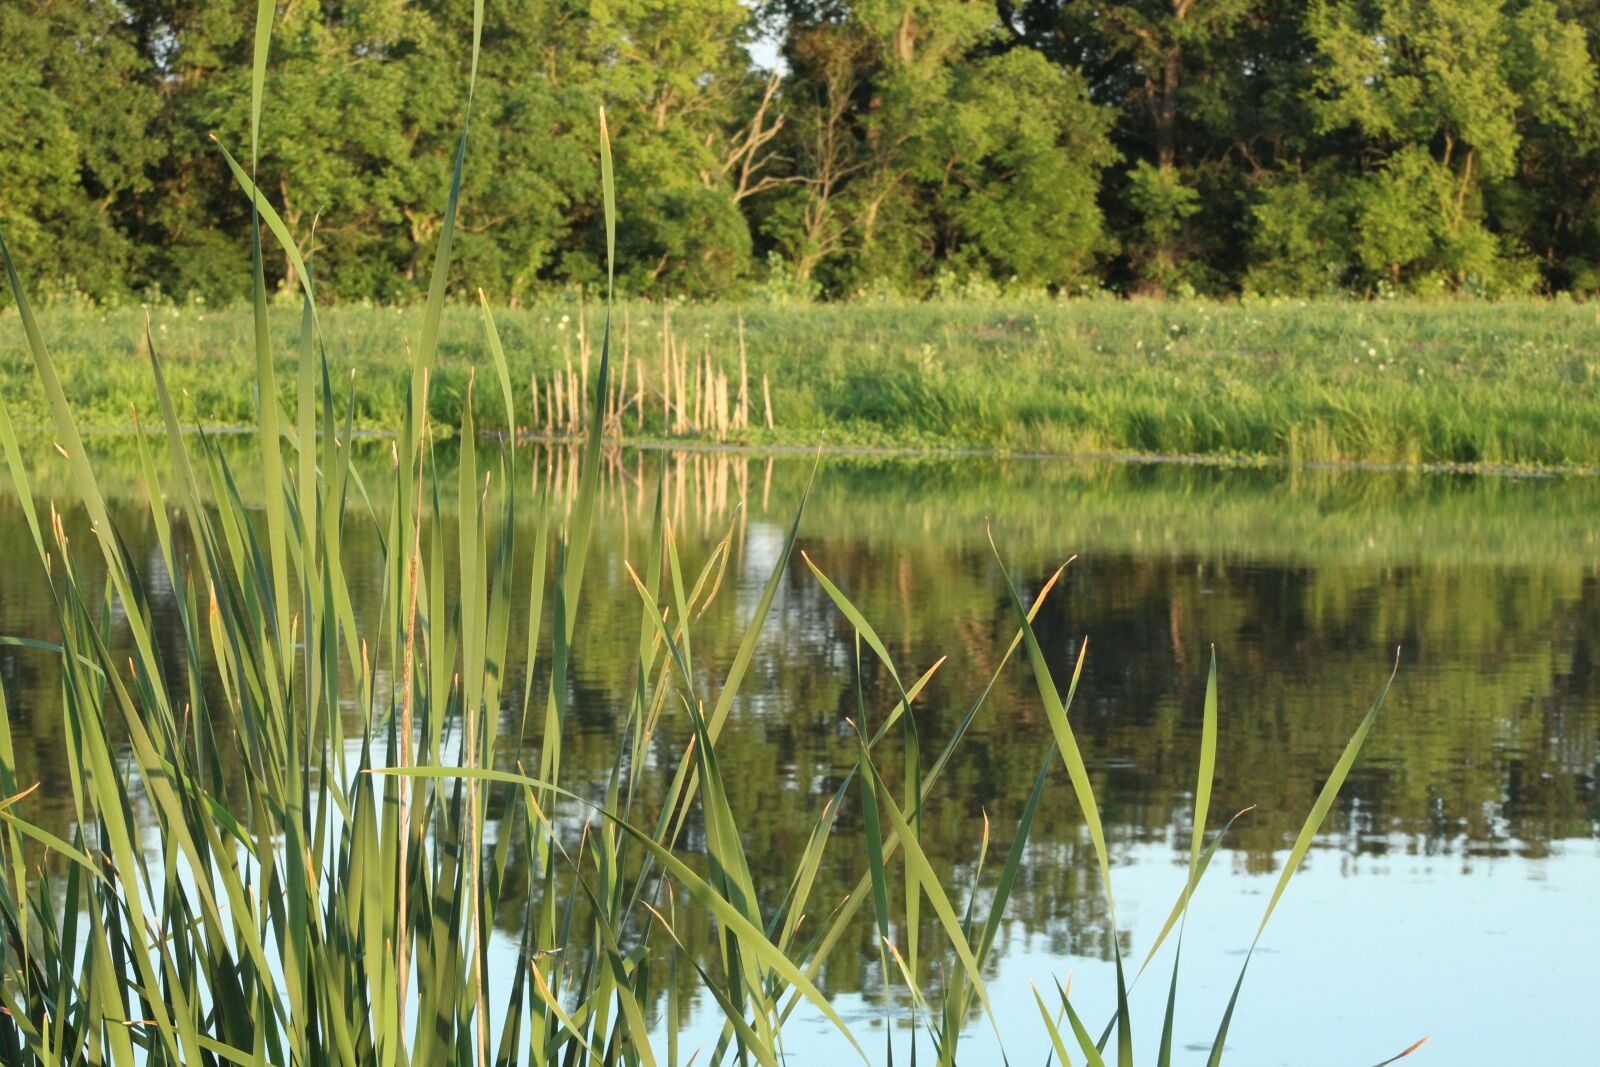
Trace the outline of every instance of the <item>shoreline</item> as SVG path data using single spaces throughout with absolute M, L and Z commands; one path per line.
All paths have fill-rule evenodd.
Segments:
M 621 450 L 737 455 L 755 457 L 820 457 L 917 460 L 968 459 L 1004 460 L 1025 463 L 1105 463 L 1135 466 L 1190 466 L 1223 469 L 1273 469 L 1335 472 L 1447 474 L 1516 479 L 1594 478 L 1600 475 L 1600 465 L 1524 466 L 1503 463 L 1417 462 L 1374 460 L 1309 460 L 1284 456 L 1232 454 L 1179 454 L 1109 450 L 1052 451 L 1042 450 L 1012 450 L 995 447 L 846 444 L 801 445 L 784 443 L 721 442 L 690 438 L 629 437 L 607 438 L 607 444 Z M 81 435 L 90 440 L 166 436 L 162 427 L 79 427 Z M 183 426 L 183 435 L 209 434 L 221 437 L 252 437 L 259 429 L 249 425 Z M 579 445 L 584 436 L 520 432 L 512 436 L 518 444 Z M 396 439 L 399 431 L 358 427 L 351 432 L 352 439 L 378 441 Z M 48 438 L 51 431 L 40 425 L 16 426 L 19 437 Z M 503 431 L 485 429 L 477 434 L 479 440 L 499 441 L 509 436 Z M 444 441 L 460 435 L 440 432 Z

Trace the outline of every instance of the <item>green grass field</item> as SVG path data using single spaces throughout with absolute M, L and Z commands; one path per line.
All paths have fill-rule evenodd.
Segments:
M 1565 468 L 1600 466 L 1600 311 L 1584 305 L 1550 301 L 1236 304 L 1105 301 L 732 307 L 681 305 L 670 311 L 670 356 L 665 353 L 660 305 L 628 303 L 616 322 L 616 353 L 624 373 L 613 429 L 633 439 L 694 439 L 746 444 L 982 449 L 1023 453 L 1149 453 L 1315 461 Z M 139 311 L 55 306 L 40 315 L 75 408 L 96 429 L 127 428 L 130 402 L 147 416 L 154 403 Z M 250 425 L 255 422 L 250 311 L 240 308 L 156 308 L 152 333 L 174 389 L 186 391 L 192 414 L 209 424 Z M 389 431 L 401 420 L 420 308 L 338 307 L 321 313 L 335 376 L 352 374 L 356 424 Z M 582 425 L 566 400 L 584 365 L 577 303 L 496 310 L 513 377 L 525 401 L 534 376 L 541 382 L 538 415 L 523 403 L 524 430 L 557 435 Z M 472 367 L 487 368 L 481 312 L 461 304 L 446 308 L 430 402 L 436 426 L 458 425 Z M 20 425 L 48 422 L 13 308 L 0 313 L 0 383 Z M 281 383 L 290 383 L 298 309 L 275 310 Z M 503 429 L 503 407 L 491 391 L 479 389 L 474 411 L 482 428 Z M 599 313 L 587 310 L 588 373 L 598 366 Z M 745 405 L 740 405 L 740 319 L 745 337 Z M 704 383 L 723 376 L 726 398 Z

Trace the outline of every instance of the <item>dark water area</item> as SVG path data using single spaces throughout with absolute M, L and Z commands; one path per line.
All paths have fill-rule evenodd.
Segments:
M 800 548 L 863 610 L 908 681 L 945 658 L 914 707 L 926 750 L 940 747 L 988 681 L 1016 627 L 989 535 L 1027 598 L 1072 556 L 1036 625 L 1052 667 L 1063 684 L 1087 641 L 1082 679 L 1071 712 L 1112 843 L 1118 924 L 1112 929 L 1080 810 L 1059 767 L 1049 783 L 1005 925 L 991 989 L 1012 1062 L 1042 1063 L 1048 1046 L 1028 985 L 1074 974 L 1075 1005 L 1096 1020 L 1112 1007 L 1111 938 L 1141 961 L 1184 881 L 1204 685 L 1213 648 L 1219 668 L 1221 721 L 1212 825 L 1245 806 L 1196 899 L 1186 935 L 1177 1042 L 1181 1060 L 1202 1059 L 1290 843 L 1346 740 L 1400 659 L 1383 717 L 1252 964 L 1230 1040 L 1233 1063 L 1374 1063 L 1428 1032 L 1436 1036 L 1420 1063 L 1587 1062 L 1592 1046 L 1587 1019 L 1600 937 L 1600 480 L 1021 461 L 824 460 L 802 522 Z M 660 479 L 686 570 L 697 571 L 723 533 L 732 532 L 725 585 L 695 628 L 695 670 L 724 675 L 813 468 L 810 459 L 626 452 L 611 461 L 577 644 L 564 774 L 572 783 L 603 783 L 612 763 L 639 636 L 639 601 L 623 562 L 641 560 Z M 855 759 L 856 647 L 852 628 L 796 557 L 718 751 L 761 893 L 781 897 L 809 825 Z M 998 865 L 1051 736 L 1026 663 L 1007 666 L 924 810 L 925 846 L 957 898 L 964 901 L 988 816 Z M 21 780 L 42 786 L 29 815 L 60 834 L 72 818 L 59 689 L 49 652 L 3 644 L 0 659 Z M 52 612 L 20 507 L 0 481 L 0 636 L 52 640 Z M 145 571 L 158 612 L 174 597 L 154 550 L 154 525 L 131 463 L 112 448 L 100 467 L 114 517 Z M 854 1027 L 881 1027 L 879 956 L 863 922 L 858 950 L 837 952 L 822 981 Z M 865 869 L 863 825 L 854 809 L 842 812 L 814 899 L 841 898 Z M 380 612 L 378 534 L 369 517 L 346 519 L 352 560 L 371 542 L 372 574 L 351 574 L 358 616 Z M 1133 1010 L 1157 1028 L 1169 972 L 1164 955 L 1136 991 Z M 799 1063 L 835 1053 L 834 1037 L 800 1022 L 784 1034 Z M 880 715 L 893 704 L 893 680 L 870 659 L 861 667 L 867 706 Z M 540 449 L 531 460 L 562 505 L 571 457 Z M 716 1041 L 709 999 L 697 1008 L 683 1047 Z M 981 1063 L 994 1034 L 975 1022 L 970 1053 Z M 41 458 L 37 486 L 71 498 Z M 664 763 L 688 734 L 662 730 Z

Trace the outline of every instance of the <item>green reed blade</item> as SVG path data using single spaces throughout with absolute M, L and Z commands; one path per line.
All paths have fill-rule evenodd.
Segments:
M 872 626 L 855 606 L 814 563 L 803 550 L 802 558 L 824 591 L 845 616 L 878 657 L 899 690 L 901 697 L 905 697 L 905 691 L 888 651 Z
M 1316 834 L 1332 807 L 1376 719 L 1398 670 L 1398 651 L 1395 667 L 1330 772 L 1291 849 L 1246 956 L 1223 1016 L 1208 1059 L 1208 1067 L 1216 1067 L 1221 1061 L 1227 1035 L 1249 963 L 1272 914 L 1309 849 Z
M 47 553 L 34 503 L 32 487 L 17 439 L 11 418 L 3 397 L 0 397 L 0 446 L 4 451 L 13 489 L 33 539 L 40 561 L 46 557 Z
M 974 957 L 980 968 L 986 965 L 999 932 L 1009 897 L 1020 869 L 1027 842 L 1030 836 L 1050 770 L 1058 757 L 1053 740 L 1047 747 L 1010 845 L 984 921 L 981 928 Z M 970 987 L 958 978 L 952 978 L 946 993 L 945 1037 L 952 1054 L 959 1039 L 959 1028 L 970 1006 Z M 940 1063 L 954 1062 L 941 1057 Z
M 625 563 L 625 568 L 641 598 L 647 618 L 658 634 L 673 664 L 677 669 L 685 691 L 683 695 L 686 700 L 692 699 L 693 685 L 693 676 L 677 638 L 667 623 L 649 590 L 630 565 Z
M 782 934 L 778 942 L 781 947 L 786 948 L 805 912 L 823 855 L 842 804 L 860 767 L 852 767 L 843 777 L 811 829 L 807 844 L 790 886 L 774 917 L 783 916 Z M 914 701 L 944 661 L 940 659 L 914 682 L 908 691 L 908 697 Z M 904 702 L 898 704 L 870 741 L 869 748 L 885 735 L 904 707 Z M 800 958 L 807 958 L 810 953 L 802 953 Z
M 720 889 L 743 913 L 752 924 L 762 926 L 762 918 L 748 862 L 727 796 L 714 747 L 710 744 L 703 717 L 691 701 L 685 704 L 698 741 L 695 752 L 702 780 L 702 806 L 707 824 L 708 854 L 714 873 L 719 873 L 724 882 Z
M 717 1002 L 727 1020 L 738 1032 L 746 1047 L 764 1067 L 777 1067 L 780 1061 L 773 1048 L 762 1041 L 743 1016 L 728 994 L 706 971 L 661 914 L 647 904 L 646 908 L 651 911 L 655 919 L 680 951 L 672 956 L 675 961 L 680 953 L 689 961 L 701 978 L 703 987 L 709 991 Z M 675 1048 L 676 1026 L 669 1026 L 669 1038 Z
M 864 639 L 884 666 L 900 693 L 902 707 L 907 708 L 905 737 L 907 770 L 904 783 L 904 802 L 912 830 L 920 836 L 921 825 L 920 798 L 920 746 L 913 716 L 909 712 L 909 699 L 887 648 L 867 619 L 803 551 L 802 558 L 825 592 L 851 623 L 859 639 Z M 918 930 L 920 919 L 921 886 L 907 856 L 905 870 L 905 903 L 907 952 L 911 971 L 915 975 L 918 953 Z M 887 938 L 886 926 L 881 936 Z M 859 688 L 859 655 L 857 671 Z M 879 869 L 874 865 L 875 877 Z
M 91 522 L 107 553 L 113 554 L 109 515 L 89 463 L 86 451 L 54 364 L 34 316 L 4 237 L 0 233 L 0 256 L 40 381 L 50 405 L 55 432 L 59 435 L 57 446 L 67 457 L 81 501 L 90 514 Z M 116 570 L 120 562 L 108 559 L 108 563 Z
M 1054 1054 L 1059 1060 L 1062 1067 L 1071 1067 L 1071 1061 L 1061 1034 L 1044 1001 L 1036 986 L 1030 980 L 1030 987 L 1032 991 L 1042 1020 L 1049 1036 Z
M 1379 714 L 1390 687 L 1398 672 L 1398 654 L 1395 667 L 1335 764 L 1296 839 L 1258 927 L 1257 936 L 1263 931 L 1299 865 L 1309 850 L 1313 839 L 1332 807 Z
M 1127 993 L 1116 930 L 1116 917 L 1110 870 L 1109 853 L 1100 816 L 1086 768 L 1066 715 L 1079 682 L 1088 641 L 1082 643 L 1065 702 L 1060 697 L 1022 600 L 991 539 L 991 546 L 1019 618 L 1035 679 L 1050 725 L 1091 836 L 1099 866 L 1113 933 L 1112 941 L 1117 970 L 1119 1064 L 1123 1067 L 1132 1067 L 1131 1021 L 1128 1016 Z
M 691 630 L 688 621 L 691 617 L 690 607 L 694 594 L 686 589 L 673 529 L 669 526 L 666 532 L 665 548 L 674 599 L 673 605 L 679 621 L 675 630 L 678 662 L 683 676 L 684 694 L 687 699 L 698 699 L 694 696 L 696 688 L 694 679 Z
M 1182 937 L 1181 933 L 1176 944 L 1172 971 L 1160 1038 L 1158 1046 L 1157 1067 L 1170 1067 L 1171 1063 L 1173 1030 L 1175 1018 L 1175 1005 L 1178 985 L 1179 965 L 1181 959 Z
M 863 873 L 846 899 L 831 915 L 828 927 L 819 936 L 813 948 L 805 954 L 807 976 L 814 978 L 819 973 L 864 902 L 870 890 L 870 874 Z M 974 721 L 1023 638 L 1020 629 L 1012 638 L 983 688 L 969 707 L 924 777 L 922 788 L 922 800 L 926 798 L 944 770 L 961 740 Z M 1037 615 L 1065 569 L 1064 564 L 1041 587 L 1027 613 L 1030 620 Z M 785 1020 L 798 1004 L 798 997 L 792 996 L 779 1015 Z M 898 835 L 891 833 L 885 840 L 886 853 L 898 846 Z
M 976 957 L 980 965 L 986 963 L 998 935 L 1006 904 L 1023 860 L 1024 852 L 1035 820 L 1049 772 L 1057 756 L 1054 745 L 1047 745 L 1040 767 L 1011 841 L 989 908 L 989 913 L 981 930 Z
M 708 728 L 713 739 L 719 736 L 754 654 L 772 604 L 785 574 L 797 540 L 801 523 L 815 480 L 818 464 L 814 463 L 801 494 L 778 556 L 756 603 L 727 673 L 708 723 Z
M 18 790 L 15 769 L 15 758 L 12 739 L 9 710 L 6 699 L 4 681 L 0 678 L 0 797 L 5 797 L 0 802 L 0 812 L 3 812 L 22 798 L 25 794 Z M 25 884 L 21 879 L 16 879 L 15 884 L 20 887 Z
M 485 490 L 478 476 L 476 427 L 472 416 L 475 376 L 469 377 L 457 463 L 458 486 L 457 527 L 458 578 L 456 608 L 459 614 L 460 670 L 464 709 L 475 715 L 481 703 L 485 676 L 484 649 L 487 621 L 485 595 L 481 491 Z M 434 589 L 443 590 L 443 582 L 436 582 Z M 430 640 L 430 648 L 439 644 Z
M 317 571 L 315 555 L 318 538 L 317 432 L 316 365 L 314 343 L 314 321 L 311 300 L 303 298 L 298 352 L 296 450 L 298 460 L 294 502 L 300 515 L 301 553 L 302 608 L 309 622 Z M 306 649 L 308 674 L 314 659 L 312 643 L 308 641 Z
M 612 294 L 608 283 L 607 308 L 589 422 L 580 460 L 579 488 L 569 537 L 567 564 L 563 572 L 566 585 L 566 608 L 562 623 L 569 639 L 575 626 L 600 480 L 600 463 L 603 444 L 605 401 L 610 385 L 610 358 Z M 609 280 L 614 271 L 614 233 L 616 210 L 610 141 L 602 109 L 600 123 L 600 149 L 602 169 L 602 187 L 608 237 L 607 268 Z
M 1115 966 L 1117 1001 L 1118 1059 L 1119 1067 L 1133 1067 L 1134 1061 L 1132 1042 L 1131 1019 L 1128 1004 L 1128 994 L 1120 945 L 1113 929 L 1113 955 Z
M 288 593 L 289 585 L 278 396 L 269 327 L 261 234 L 258 219 L 261 193 L 257 188 L 252 195 L 251 254 L 252 276 L 252 303 L 259 431 L 257 437 L 264 490 L 272 580 L 268 619 L 279 638 L 281 658 L 286 662 L 290 657 L 289 618 L 292 611 Z M 266 0 L 259 3 L 252 86 L 252 172 L 255 168 L 258 146 L 261 93 L 270 38 L 273 6 Z
M 79 865 L 98 879 L 104 881 L 106 877 L 100 865 L 83 853 L 62 839 L 0 807 L 0 820 L 13 830 L 32 839 L 50 850 Z
M 902 700 L 896 707 L 904 707 L 904 768 L 902 786 L 903 805 L 913 832 L 920 837 L 923 826 L 921 802 L 921 745 L 915 717 L 910 711 L 910 697 L 902 693 Z M 908 860 L 904 865 L 907 964 L 912 975 L 917 974 L 921 899 L 922 893 L 920 881 Z M 913 1066 L 916 1046 L 912 1045 Z M 967 929 L 963 927 L 963 937 L 967 937 Z
M 1065 701 L 1061 699 L 1021 598 L 1010 576 L 999 559 L 997 550 L 996 557 L 1017 615 L 1032 669 L 1053 734 L 1089 830 L 1099 866 L 1103 885 L 1115 924 L 1112 900 L 1109 855 L 1103 828 L 1086 767 L 1067 717 L 1080 678 L 1088 642 L 1082 642 Z
M 863 775 L 861 781 L 862 820 L 865 832 L 868 870 L 872 880 L 872 894 L 880 944 L 887 941 L 890 933 L 890 914 L 886 880 L 887 870 L 883 855 L 883 838 L 874 782 L 868 775 Z M 864 716 L 864 701 L 862 697 L 860 663 L 860 632 L 856 630 L 855 683 L 859 715 Z
M 1087 1067 L 1106 1067 L 1100 1049 L 1091 1038 L 1076 1010 L 1072 1006 L 1067 992 L 1057 980 L 1056 988 L 1074 1035 L 1086 1059 Z
M 763 922 L 752 875 L 725 790 L 716 755 L 702 715 L 690 697 L 685 703 L 696 737 L 695 755 L 702 785 L 701 804 L 706 829 L 707 851 L 714 886 L 721 895 L 735 905 L 754 928 L 762 929 Z M 734 1005 L 741 1005 L 745 989 L 758 998 L 764 982 L 758 955 L 745 952 L 742 939 L 735 936 L 728 939 L 725 967 Z M 757 1033 L 762 1043 L 771 1045 L 773 1038 L 764 1007 L 758 1003 L 754 1015 Z
M 259 153 L 259 133 L 266 69 L 276 4 L 271 0 L 259 0 L 255 24 L 252 60 L 250 126 L 252 171 L 255 167 Z
M 258 215 L 260 222 L 265 222 L 287 257 L 299 281 L 304 296 L 311 304 L 311 313 L 320 335 L 321 328 L 317 313 L 310 271 L 291 232 L 281 217 L 261 192 L 253 179 L 224 145 L 213 137 L 228 169 Z
M 1215 648 L 1211 655 L 1204 701 L 1201 746 L 1197 779 L 1189 871 L 1182 899 L 1182 922 L 1186 926 L 1187 906 L 1202 871 L 1202 849 L 1214 775 L 1217 741 L 1217 680 Z M 1183 933 L 1180 926 L 1158 1052 L 1157 1067 L 1170 1067 L 1171 1061 L 1174 1018 Z
M 545 791 L 585 806 L 629 836 L 653 856 L 661 867 L 689 892 L 690 896 L 736 935 L 743 950 L 752 953 L 761 965 L 775 972 L 794 987 L 800 996 L 811 1002 L 848 1041 L 865 1062 L 869 1062 L 850 1029 L 829 1002 L 798 967 L 769 941 L 762 930 L 748 919 L 740 908 L 715 890 L 683 861 L 649 834 L 626 820 L 581 796 L 540 778 L 488 768 L 417 766 L 375 768 L 371 773 L 389 776 L 429 779 L 470 778 L 490 782 L 512 783 Z
M 484 16 L 484 0 L 474 0 L 471 63 L 461 129 L 453 164 L 447 202 L 439 234 L 413 367 L 411 396 L 421 397 L 424 390 L 424 379 L 431 372 L 436 355 L 439 324 L 447 285 L 458 212 L 466 150 L 471 121 L 481 45 Z M 412 411 L 410 441 L 419 439 L 424 413 L 419 406 Z
M 1187 894 L 1191 894 L 1198 878 L 1213 783 L 1217 750 L 1218 716 L 1217 674 L 1215 647 L 1211 652 L 1203 709 L 1202 732 L 1191 843 L 1190 869 Z
M 1179 923 L 1187 908 L 1193 889 L 1197 888 L 1213 857 L 1230 829 L 1239 818 L 1253 810 L 1253 806 L 1241 810 L 1230 817 L 1201 854 L 1192 885 L 1186 881 L 1184 889 L 1180 893 L 1146 955 L 1130 989 L 1135 985 L 1157 953 L 1164 940 Z
M 606 910 L 585 880 L 580 877 L 576 881 L 591 904 L 596 928 L 600 934 L 606 962 L 610 969 L 612 986 L 628 1027 L 634 1038 L 629 1044 L 631 1050 L 644 1067 L 655 1067 L 655 1059 L 648 1040 L 648 1028 L 641 1008 L 632 988 L 629 971 L 625 963 L 614 931 L 605 918 Z
M 1185 913 L 1192 893 L 1192 888 L 1197 888 L 1215 854 L 1236 821 L 1244 815 L 1254 810 L 1253 806 L 1235 813 L 1216 834 L 1201 855 L 1193 885 L 1186 881 L 1184 886 L 1136 973 L 1134 979 L 1128 986 L 1130 993 L 1155 957 L 1167 936 L 1177 927 Z M 1117 1023 L 1117 1018 L 1114 1014 L 1104 1027 L 1098 1044 L 1103 1047 Z
M 922 992 L 912 974 L 905 959 L 892 942 L 885 938 L 881 943 L 895 963 L 912 1001 L 914 1008 L 921 1006 L 926 1002 Z M 912 1049 L 912 1064 L 916 1062 L 916 1047 L 913 1042 Z M 892 1054 L 889 1061 L 892 1063 Z
M 571 1035 L 578 1044 L 592 1056 L 597 1055 L 585 1036 L 583 1027 L 563 1008 L 558 999 L 550 989 L 541 971 L 533 963 L 531 972 L 534 977 L 535 988 L 539 996 L 554 1017 Z
M 754 654 L 777 592 L 788 568 L 817 469 L 814 464 L 779 553 L 749 620 L 707 723 L 707 732 L 713 746 L 720 736 Z M 675 810 L 685 814 L 694 800 L 698 786 L 697 772 L 692 761 L 684 761 L 679 767 L 669 788 L 662 814 L 662 827 L 658 836 L 664 836 L 670 815 Z M 674 660 L 690 691 L 693 685 L 685 659 L 674 655 Z M 655 616 L 656 629 L 666 633 L 655 609 L 654 596 L 647 598 L 646 611 Z M 682 826 L 682 813 L 679 821 L 666 840 L 676 842 Z M 659 576 L 653 573 L 649 589 L 654 589 Z M 666 644 L 670 652 L 676 649 L 676 643 L 668 639 Z M 658 493 L 658 512 L 662 502 Z M 661 476 L 665 479 L 665 465 Z
M 871 878 L 873 910 L 877 931 L 876 944 L 879 966 L 883 981 L 883 1024 L 886 1046 L 886 1061 L 892 1065 L 894 1032 L 892 1015 L 893 1001 L 885 950 L 890 943 L 890 909 L 887 884 L 888 873 L 883 854 L 883 837 L 875 785 L 868 775 L 861 777 L 862 820 L 865 839 L 867 868 Z M 866 713 L 861 681 L 861 634 L 858 629 L 854 634 L 855 689 L 857 703 L 858 729 L 864 722 Z
M 508 363 L 488 299 L 481 287 L 478 292 L 485 330 L 485 338 L 499 381 L 505 412 L 505 432 L 514 442 L 517 429 L 513 388 L 511 382 Z
M 882 782 L 863 737 L 857 732 L 858 759 L 876 795 L 877 801 L 893 829 L 951 944 L 989 1019 L 997 1040 L 1003 1046 L 997 1021 L 994 1016 L 980 968 L 966 939 L 962 934 L 960 921 L 915 834 Z

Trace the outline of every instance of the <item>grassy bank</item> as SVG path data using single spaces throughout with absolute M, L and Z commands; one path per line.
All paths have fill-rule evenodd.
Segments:
M 720 440 L 757 445 L 828 444 L 1065 453 L 1122 452 L 1281 458 L 1303 461 L 1479 464 L 1524 467 L 1600 466 L 1600 317 L 1593 308 L 1559 301 L 1226 304 L 1089 301 L 973 304 L 874 304 L 795 307 L 711 305 L 674 307 L 665 331 L 660 305 L 626 305 L 611 429 L 631 438 Z M 255 423 L 251 313 L 241 308 L 157 308 L 153 327 L 173 389 L 206 422 L 245 426 Z M 558 435 L 583 426 L 571 400 L 586 367 L 594 375 L 598 312 L 573 303 L 496 311 L 525 430 Z M 130 402 L 148 414 L 156 403 L 142 351 L 142 312 L 56 306 L 47 319 L 68 395 L 88 426 L 125 428 Z M 334 374 L 353 376 L 357 423 L 369 429 L 393 429 L 402 420 L 420 309 L 340 307 L 321 314 Z M 429 405 L 437 426 L 460 424 L 472 361 L 481 355 L 484 328 L 477 307 L 445 308 Z M 0 313 L 0 384 L 19 424 L 47 425 L 14 309 Z M 493 391 L 478 389 L 474 413 L 480 427 L 502 429 L 505 409 Z M 298 330 L 298 308 L 273 309 L 274 335 L 288 342 Z M 279 345 L 281 398 L 290 398 L 292 343 Z

